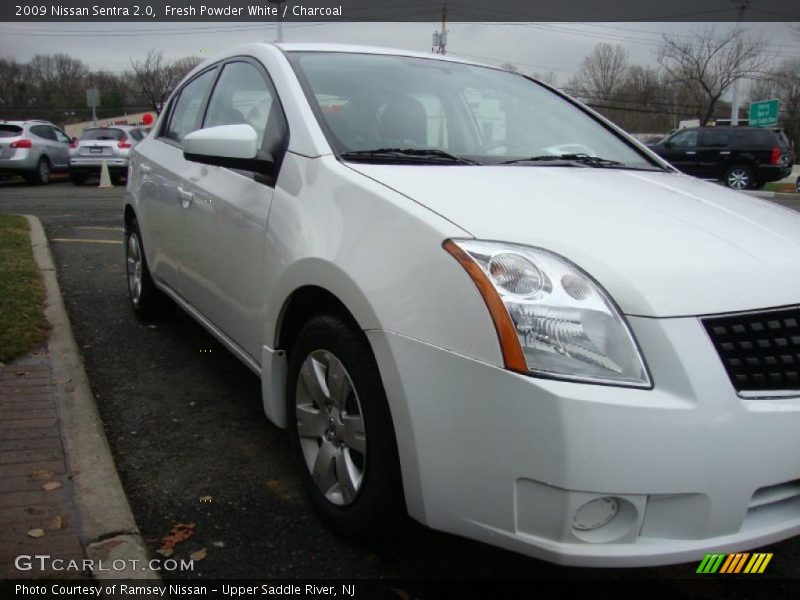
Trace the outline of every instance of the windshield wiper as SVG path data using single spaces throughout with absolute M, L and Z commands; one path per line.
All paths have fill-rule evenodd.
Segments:
M 570 163 L 576 163 L 593 167 L 604 168 L 627 167 L 624 163 L 617 161 L 589 155 L 581 153 L 571 153 L 573 154 L 546 155 L 510 160 L 499 163 L 500 165 L 533 162 L 545 162 L 560 161 Z
M 479 165 L 476 161 L 453 155 L 438 149 L 392 148 L 381 148 L 372 150 L 350 151 L 341 153 L 341 157 L 346 160 L 353 160 L 367 162 L 381 162 L 394 161 L 433 164 L 456 164 Z

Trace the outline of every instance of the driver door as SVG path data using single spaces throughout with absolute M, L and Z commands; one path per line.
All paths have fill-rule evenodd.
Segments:
M 699 163 L 698 149 L 699 139 L 699 129 L 685 129 L 675 134 L 663 143 L 660 154 L 669 162 L 674 166 L 683 172 L 695 176 L 702 176 L 702 170 Z

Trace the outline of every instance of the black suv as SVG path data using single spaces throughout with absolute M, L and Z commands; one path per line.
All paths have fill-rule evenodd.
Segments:
M 751 127 L 716 126 L 681 129 L 650 148 L 681 171 L 700 178 L 717 180 L 734 189 L 760 189 L 765 183 L 782 179 L 790 175 L 794 161 L 793 152 L 788 139 L 782 130 Z

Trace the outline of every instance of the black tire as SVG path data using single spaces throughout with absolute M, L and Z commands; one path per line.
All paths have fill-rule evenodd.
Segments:
M 155 286 L 150 274 L 145 255 L 140 231 L 137 220 L 133 219 L 126 231 L 125 240 L 126 278 L 129 298 L 131 306 L 135 314 L 140 320 L 149 321 L 160 320 L 169 317 L 175 307 L 171 299 Z M 137 294 L 137 287 L 132 279 L 132 270 L 136 271 L 133 247 L 138 248 L 139 272 L 139 285 Z M 130 262 L 134 258 L 134 263 Z
M 746 165 L 739 164 L 729 167 L 725 174 L 723 181 L 726 186 L 732 189 L 741 190 L 752 189 L 755 180 L 752 169 Z
M 289 354 L 286 400 L 288 423 L 292 447 L 300 469 L 304 485 L 314 508 L 328 527 L 340 535 L 370 540 L 380 539 L 393 530 L 405 514 L 405 509 L 396 440 L 391 415 L 375 358 L 364 334 L 349 318 L 333 313 L 312 317 L 300 330 Z M 337 358 L 347 371 L 358 399 L 366 442 L 361 483 L 354 500 L 345 505 L 339 505 L 326 498 L 314 480 L 301 447 L 297 424 L 297 400 L 301 366 L 310 355 L 321 351 L 328 352 Z
M 750 189 L 757 190 L 761 190 L 766 184 L 766 182 L 762 181 L 753 181 L 755 182 L 751 185 Z
M 84 185 L 86 181 L 88 176 L 84 173 L 80 173 L 70 172 L 70 178 L 71 182 L 76 186 L 80 186 Z
M 27 182 L 36 185 L 45 185 L 50 182 L 51 170 L 51 166 L 49 160 L 45 157 L 41 157 L 37 164 L 36 170 L 25 176 Z

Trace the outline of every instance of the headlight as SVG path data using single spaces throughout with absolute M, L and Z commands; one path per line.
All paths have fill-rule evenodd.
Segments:
M 475 282 L 486 302 L 498 332 L 507 368 L 538 375 L 564 379 L 643 387 L 650 387 L 650 381 L 644 362 L 625 320 L 604 290 L 588 275 L 564 258 L 542 249 L 506 243 L 469 240 L 449 240 L 443 245 L 464 267 Z

